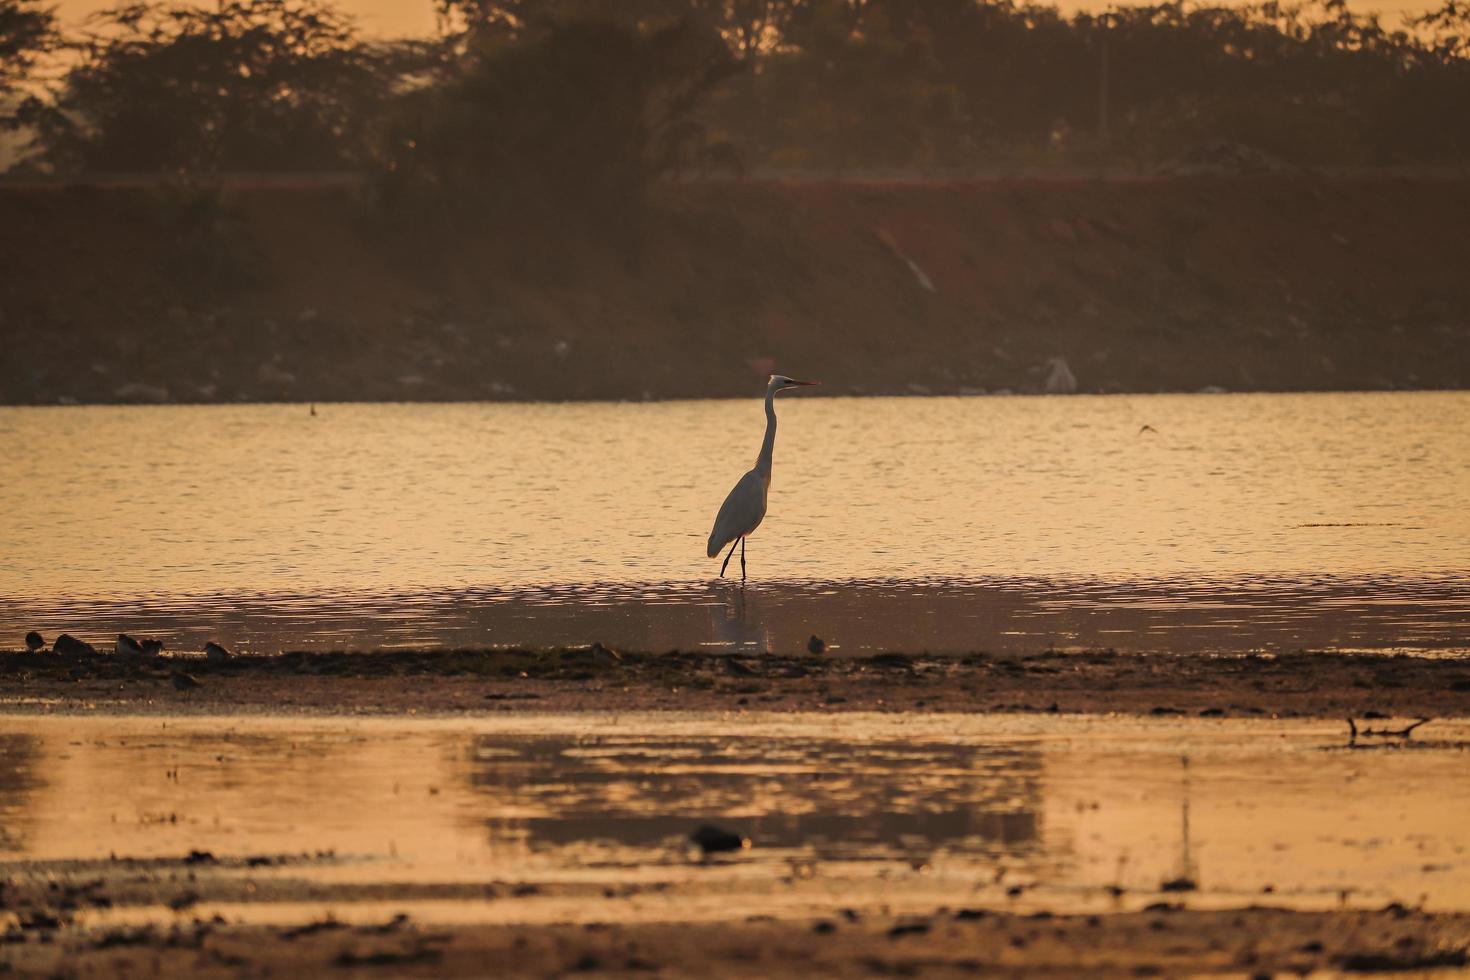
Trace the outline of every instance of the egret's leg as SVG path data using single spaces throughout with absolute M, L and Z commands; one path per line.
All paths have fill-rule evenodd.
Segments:
M 741 551 L 741 560 L 742 582 L 746 581 L 746 570 L 745 547 L 745 539 L 742 535 L 740 539 Z
M 724 577 L 726 569 L 735 549 L 736 542 L 732 541 L 730 550 L 727 554 L 721 569 L 720 576 Z

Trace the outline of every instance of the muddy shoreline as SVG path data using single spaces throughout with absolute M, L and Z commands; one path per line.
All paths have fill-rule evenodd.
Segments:
M 0 653 L 0 696 L 7 711 L 154 714 L 404 714 L 642 710 L 724 711 L 1049 712 L 1224 717 L 1405 718 L 1470 716 L 1470 663 L 1457 659 L 1327 653 L 1211 657 L 1050 652 L 1021 657 L 980 654 L 949 657 L 887 653 L 869 657 L 735 656 L 694 652 L 619 653 L 577 648 L 556 650 L 443 650 L 307 653 L 238 657 L 220 664 L 193 655 L 140 658 L 19 652 Z
M 1350 974 L 1466 967 L 1470 915 L 1425 913 L 1396 906 L 1379 911 L 1307 913 L 1261 907 L 1224 911 L 1193 911 L 1162 902 L 1154 911 L 1086 916 L 1023 915 L 979 909 L 938 909 L 928 916 L 834 916 L 802 921 L 759 919 L 734 922 L 561 925 L 540 927 L 420 924 L 397 916 L 375 924 L 350 925 L 326 918 L 290 927 L 240 926 L 183 918 L 172 927 L 100 928 L 69 935 L 64 942 L 43 942 L 44 926 L 21 930 L 0 955 L 14 975 L 114 975 L 144 971 L 155 976 L 225 977 L 332 970 L 330 975 L 476 976 L 491 968 L 496 976 L 600 974 L 627 976 L 965 976 L 994 971 L 1027 976 L 1088 976 L 1223 975 L 1253 976 L 1335 970 Z
M 579 648 L 551 650 L 425 650 L 244 656 L 218 663 L 200 657 L 0 652 L 0 709 L 10 717 L 9 772 L 0 781 L 0 844 L 9 821 L 42 845 L 0 857 L 0 973 L 16 976 L 557 976 L 960 976 L 991 972 L 1025 976 L 1267 975 L 1464 969 L 1470 962 L 1470 919 L 1453 892 L 1405 890 L 1363 870 L 1385 867 L 1380 847 L 1403 847 L 1403 810 L 1381 796 L 1387 786 L 1420 795 L 1457 766 L 1470 705 L 1470 664 L 1463 660 L 1319 653 L 1214 657 L 1093 653 L 944 657 L 891 653 L 870 657 L 622 653 Z M 1090 780 L 1110 757 L 1143 743 L 1155 754 L 1127 756 L 1126 778 L 1166 797 L 1164 842 L 1173 846 L 1176 751 L 1195 752 L 1196 805 L 1208 861 L 1198 883 L 1164 874 L 1079 879 L 1060 867 L 1033 875 L 1002 856 L 966 859 L 940 845 L 857 861 L 784 843 L 770 828 L 734 855 L 591 848 L 577 828 L 552 851 L 518 851 L 493 813 L 552 781 L 583 801 L 578 820 L 628 817 L 614 802 L 659 770 L 646 759 L 605 787 L 609 771 L 547 756 L 535 769 L 467 736 L 402 743 L 404 725 L 435 733 L 445 725 L 520 726 L 544 740 L 553 729 L 637 739 L 638 713 L 687 725 L 688 712 L 709 712 L 732 732 L 750 730 L 853 711 L 852 725 L 892 724 L 910 750 L 935 733 L 983 721 L 962 714 L 1080 713 L 1091 717 L 1057 723 L 1100 726 L 1039 766 L 1010 776 L 962 765 L 946 778 L 997 791 L 966 798 L 965 809 L 1004 808 L 1044 773 L 1057 802 L 1026 804 L 1043 824 L 1098 798 Z M 1221 806 L 1235 807 L 1263 758 L 1303 771 L 1277 718 L 1314 719 L 1311 770 L 1351 771 L 1371 819 L 1304 838 L 1270 833 L 1271 819 L 1299 826 L 1301 810 L 1247 809 L 1264 846 L 1318 846 L 1322 833 L 1386 837 L 1378 846 L 1338 840 L 1324 866 L 1341 870 L 1341 884 L 1285 871 L 1245 887 L 1219 834 Z M 1121 740 L 1109 726 L 1165 727 L 1164 740 L 1223 716 L 1272 754 L 1243 756 Z M 303 809 L 307 795 L 339 798 L 354 815 L 327 831 L 292 824 L 335 811 Z M 1460 852 L 1429 849 L 1410 862 L 1421 877 L 1457 873 Z M 900 786 L 864 770 L 868 806 L 902 809 Z M 1161 811 L 1145 799 L 1144 809 L 1112 809 L 1075 826 L 1099 830 Z M 1346 717 L 1377 732 L 1433 717 L 1410 737 L 1348 739 Z M 853 768 L 802 777 L 844 799 Z M 1427 822 L 1414 827 L 1451 848 L 1458 831 Z M 729 796 L 704 804 L 743 826 Z M 684 834 L 699 820 L 679 809 L 669 825 Z M 1342 723 L 1342 744 L 1323 743 L 1326 722 Z M 45 795 L 50 786 L 87 786 L 84 796 Z M 1154 756 L 1167 756 L 1171 774 L 1160 788 Z M 688 769 L 703 780 L 732 759 Z M 427 863 L 401 862 L 395 839 Z M 396 744 L 398 769 L 374 748 Z M 263 820 L 286 830 L 240 833 Z M 264 738 L 274 724 L 291 732 L 276 743 Z M 1066 766 L 1080 745 L 1095 754 Z M 456 857 L 434 864 L 433 845 Z M 946 805 L 932 783 L 924 799 Z M 1458 800 L 1441 785 L 1432 799 Z

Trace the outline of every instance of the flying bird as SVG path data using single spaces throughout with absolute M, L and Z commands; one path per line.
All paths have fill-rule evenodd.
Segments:
M 717 515 L 707 545 L 707 557 L 714 558 L 727 543 L 731 546 L 719 573 L 723 578 L 736 545 L 740 544 L 742 581 L 746 580 L 745 538 L 756 530 L 764 518 L 767 507 L 767 495 L 772 475 L 772 458 L 776 428 L 776 417 L 773 404 L 775 393 L 793 387 L 817 385 L 821 382 L 795 380 L 782 375 L 770 375 L 765 398 L 766 429 L 763 442 L 754 468 L 744 474 L 726 498 Z

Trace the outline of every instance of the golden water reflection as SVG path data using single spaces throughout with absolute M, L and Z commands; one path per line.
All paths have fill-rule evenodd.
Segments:
M 1273 723 L 873 716 L 531 716 L 481 721 L 58 718 L 10 717 L 0 727 L 0 875 L 47 872 L 76 861 L 179 857 L 197 849 L 227 859 L 307 855 L 293 863 L 241 870 L 253 882 L 296 883 L 275 898 L 299 904 L 323 886 L 373 886 L 380 902 L 384 883 L 416 884 L 435 913 L 457 919 L 666 915 L 680 906 L 762 910 L 773 904 L 791 910 L 885 904 L 895 908 L 992 902 L 1057 910 L 1138 906 L 1158 899 L 1160 883 L 1183 876 L 1199 882 L 1191 904 L 1226 905 L 1265 901 L 1306 907 L 1427 901 L 1433 909 L 1470 909 L 1470 828 L 1462 818 L 1470 801 L 1464 758 L 1470 726 L 1440 722 L 1420 750 L 1349 751 L 1335 726 Z M 727 862 L 707 866 L 690 853 L 684 835 L 706 820 L 744 833 L 755 846 Z M 625 908 L 600 899 L 634 884 L 660 895 Z M 500 886 L 494 903 L 432 887 Z M 537 886 L 587 886 L 573 901 L 537 896 Z M 339 896 L 321 905 L 349 915 L 353 900 Z M 249 914 L 271 917 L 264 891 Z

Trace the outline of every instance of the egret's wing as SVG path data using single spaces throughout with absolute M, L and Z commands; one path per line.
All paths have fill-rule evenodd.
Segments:
M 746 473 L 730 492 L 719 511 L 709 538 L 707 552 L 708 557 L 715 557 L 723 547 L 742 535 L 750 533 L 763 519 L 766 507 L 766 488 L 758 473 L 753 470 Z

